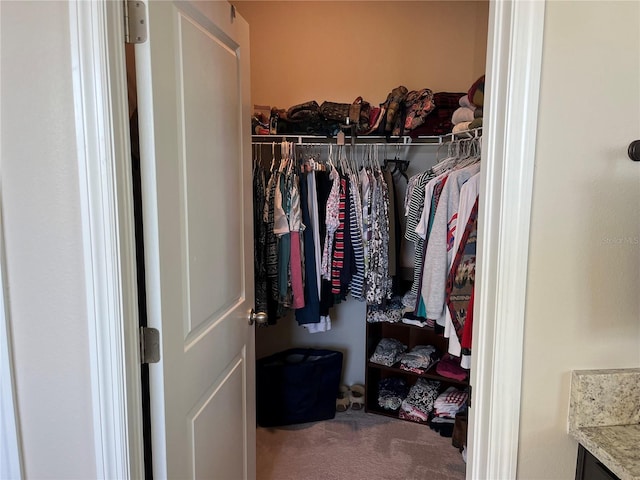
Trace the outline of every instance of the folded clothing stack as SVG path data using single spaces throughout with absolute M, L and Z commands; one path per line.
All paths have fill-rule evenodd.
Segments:
M 383 338 L 378 343 L 373 354 L 370 358 L 371 362 L 391 367 L 392 366 L 399 361 L 401 355 L 407 351 L 407 346 L 398 340 L 393 338 Z
M 441 384 L 437 381 L 420 378 L 416 382 L 411 388 L 406 398 L 401 405 L 401 409 L 399 413 L 400 418 L 426 424 L 434 407 L 435 400 L 437 399 Z
M 460 366 L 460 359 L 451 355 L 447 353 L 442 358 L 438 363 L 436 368 L 436 372 L 441 376 L 449 378 L 460 381 L 464 381 L 468 377 L 468 372 Z
M 459 100 L 460 107 L 455 111 L 452 117 L 453 129 L 453 133 L 457 133 L 481 127 L 483 123 L 483 112 L 485 76 L 483 75 L 476 80 L 470 88 L 466 95 L 462 96 Z
M 431 345 L 417 345 L 409 352 L 402 354 L 400 358 L 400 369 L 410 371 L 419 374 L 423 374 L 439 360 L 440 356 L 435 346 Z
M 464 408 L 468 399 L 468 392 L 463 390 L 458 389 L 455 387 L 449 387 L 441 394 L 437 398 L 434 403 L 434 412 L 435 416 L 449 418 L 455 418 L 456 413 L 463 408 Z
M 457 413 L 466 410 L 466 406 L 468 398 L 468 392 L 453 387 L 449 387 L 441 394 L 437 398 L 434 403 L 433 416 L 429 424 L 431 428 L 439 432 L 441 436 L 448 437 L 452 437 L 455 421 L 455 417 Z
M 396 411 L 401 407 L 403 400 L 408 396 L 409 388 L 405 380 L 401 378 L 390 377 L 380 380 L 378 387 L 378 405 L 386 410 Z
M 424 317 L 419 316 L 412 312 L 405 312 L 402 317 L 402 323 L 422 327 L 428 326 L 429 327 L 433 327 L 435 322 L 429 319 L 425 319 Z
M 396 296 L 391 299 L 385 306 L 379 305 L 372 305 L 368 306 L 366 320 L 370 323 L 386 322 L 391 323 L 396 323 L 401 321 L 405 308 L 406 308 L 402 301 L 402 297 Z
M 452 115 L 452 123 L 454 124 L 453 133 L 458 133 L 471 129 L 470 124 L 475 120 L 475 112 L 477 108 L 474 104 L 470 102 L 468 95 L 465 95 L 459 98 L 459 106 Z

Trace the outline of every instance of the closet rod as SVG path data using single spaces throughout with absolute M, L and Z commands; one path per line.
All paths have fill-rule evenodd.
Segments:
M 313 144 L 326 145 L 331 144 L 336 145 L 336 137 L 327 137 L 308 135 L 284 135 L 252 135 L 253 143 L 263 143 L 267 144 L 272 143 L 276 139 L 280 140 L 275 143 L 282 143 L 282 141 L 288 141 L 292 143 L 308 145 Z M 412 142 L 410 137 L 390 137 L 395 141 L 389 142 L 383 141 L 387 137 L 377 136 L 363 136 L 359 137 L 355 137 L 358 145 L 369 144 L 375 144 L 377 143 L 391 145 L 410 145 Z M 440 143 L 439 137 L 422 137 L 431 143 L 436 144 Z M 345 136 L 345 144 L 351 144 L 352 136 Z
M 307 146 L 312 147 L 327 147 L 331 145 L 332 147 L 345 146 L 352 147 L 352 145 L 345 143 L 345 145 L 338 145 L 334 143 L 293 143 L 297 147 L 303 147 Z M 375 146 L 384 147 L 392 147 L 396 145 L 396 144 L 381 143 L 359 143 L 354 146 L 357 147 Z M 281 146 L 284 142 L 252 142 L 252 145 L 259 145 L 270 146 L 272 143 L 276 145 Z M 400 147 L 417 146 L 420 144 L 414 144 L 408 143 L 406 144 L 397 144 L 397 146 Z M 430 144 L 436 146 L 439 144 Z
M 437 146 L 457 140 L 461 140 L 475 138 L 479 138 L 482 134 L 482 126 L 478 128 L 461 132 L 451 133 L 438 136 L 423 136 L 413 139 L 407 136 L 399 137 L 391 137 L 394 141 L 390 142 L 384 141 L 385 137 L 375 136 L 368 136 L 356 137 L 357 141 L 356 146 L 367 145 L 385 146 L 389 147 L 396 146 Z M 321 137 L 310 135 L 252 135 L 252 144 L 256 145 L 273 143 L 281 145 L 283 141 L 289 141 L 296 145 L 319 146 L 336 145 L 336 139 L 331 137 Z M 345 136 L 345 145 L 351 145 L 349 136 Z M 318 142 L 320 138 L 326 139 L 326 141 Z M 277 138 L 280 141 L 273 141 Z
M 444 141 L 440 143 L 399 143 L 399 144 L 379 142 L 380 143 L 358 143 L 354 146 L 357 148 L 360 147 L 373 146 L 389 148 L 393 148 L 395 146 L 402 148 L 407 147 L 420 147 L 431 146 L 431 147 L 443 145 L 452 141 Z M 327 147 L 331 145 L 335 147 L 340 146 L 334 143 L 315 143 L 307 142 L 300 143 L 288 142 L 293 144 L 297 147 L 302 147 L 306 146 L 311 147 Z M 272 144 L 272 143 L 280 147 L 284 142 L 252 142 L 252 145 L 261 145 L 268 146 Z M 346 143 L 344 146 L 352 147 L 351 144 Z M 457 138 L 453 140 L 463 140 L 463 138 Z M 475 138 L 473 137 L 468 137 L 468 139 Z

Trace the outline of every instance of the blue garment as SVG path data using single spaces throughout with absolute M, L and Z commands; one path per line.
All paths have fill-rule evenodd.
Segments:
M 305 300 L 305 307 L 295 310 L 296 321 L 301 325 L 320 322 L 320 303 L 318 293 L 317 277 L 315 253 L 314 236 L 309 212 L 307 175 L 315 175 L 315 171 L 306 174 L 301 178 L 300 185 L 300 201 L 302 213 L 302 219 L 305 226 L 303 235 L 305 266 L 305 272 L 304 276 L 305 280 L 304 290 Z

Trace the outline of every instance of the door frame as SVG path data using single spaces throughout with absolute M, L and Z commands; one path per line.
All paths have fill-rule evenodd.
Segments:
M 471 375 L 472 401 L 469 417 L 469 448 L 467 464 L 467 478 L 517 478 L 524 331 L 530 223 L 543 43 L 545 1 L 529 0 L 501 0 L 490 3 L 486 84 L 490 93 L 484 107 L 483 146 L 480 192 L 476 286 L 474 309 L 473 350 Z
M 124 33 L 124 1 L 101 0 L 96 2 L 73 0 L 69 2 L 70 36 L 83 239 L 93 413 L 93 421 L 97 479 L 129 479 L 144 478 L 144 462 L 140 355 L 134 215 Z
M 490 3 L 487 57 L 487 97 L 481 193 L 477 276 L 480 284 L 475 303 L 474 354 L 471 381 L 473 387 L 467 478 L 515 478 L 517 469 L 522 360 L 530 218 L 545 1 L 498 0 Z M 96 2 L 70 1 L 70 25 L 85 255 L 96 461 L 98 478 L 142 478 L 144 473 L 134 231 L 129 147 L 122 2 L 102 0 Z
M 18 412 L 16 406 L 15 380 L 13 363 L 11 325 L 6 284 L 6 262 L 4 240 L 4 228 L 2 211 L 0 207 L 0 446 L 0 478 L 19 480 L 23 478 L 24 467 L 22 454 Z

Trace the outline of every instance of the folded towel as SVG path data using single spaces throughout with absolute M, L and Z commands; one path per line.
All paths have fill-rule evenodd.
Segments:
M 471 122 L 461 122 L 453 127 L 452 133 L 461 133 L 466 131 L 469 130 L 469 125 L 470 127 Z
M 472 103 L 471 102 L 467 94 L 463 95 L 459 100 L 459 106 L 462 107 L 470 108 L 471 110 L 475 110 L 477 107 Z
M 473 129 L 477 128 L 482 127 L 483 123 L 483 119 L 484 118 L 480 117 L 475 119 L 469 124 L 469 129 Z
M 452 124 L 456 125 L 463 122 L 470 122 L 474 120 L 474 112 L 472 109 L 465 107 L 460 107 L 452 114 Z
M 483 117 L 483 107 L 477 107 L 474 112 L 474 117 L 477 118 Z

